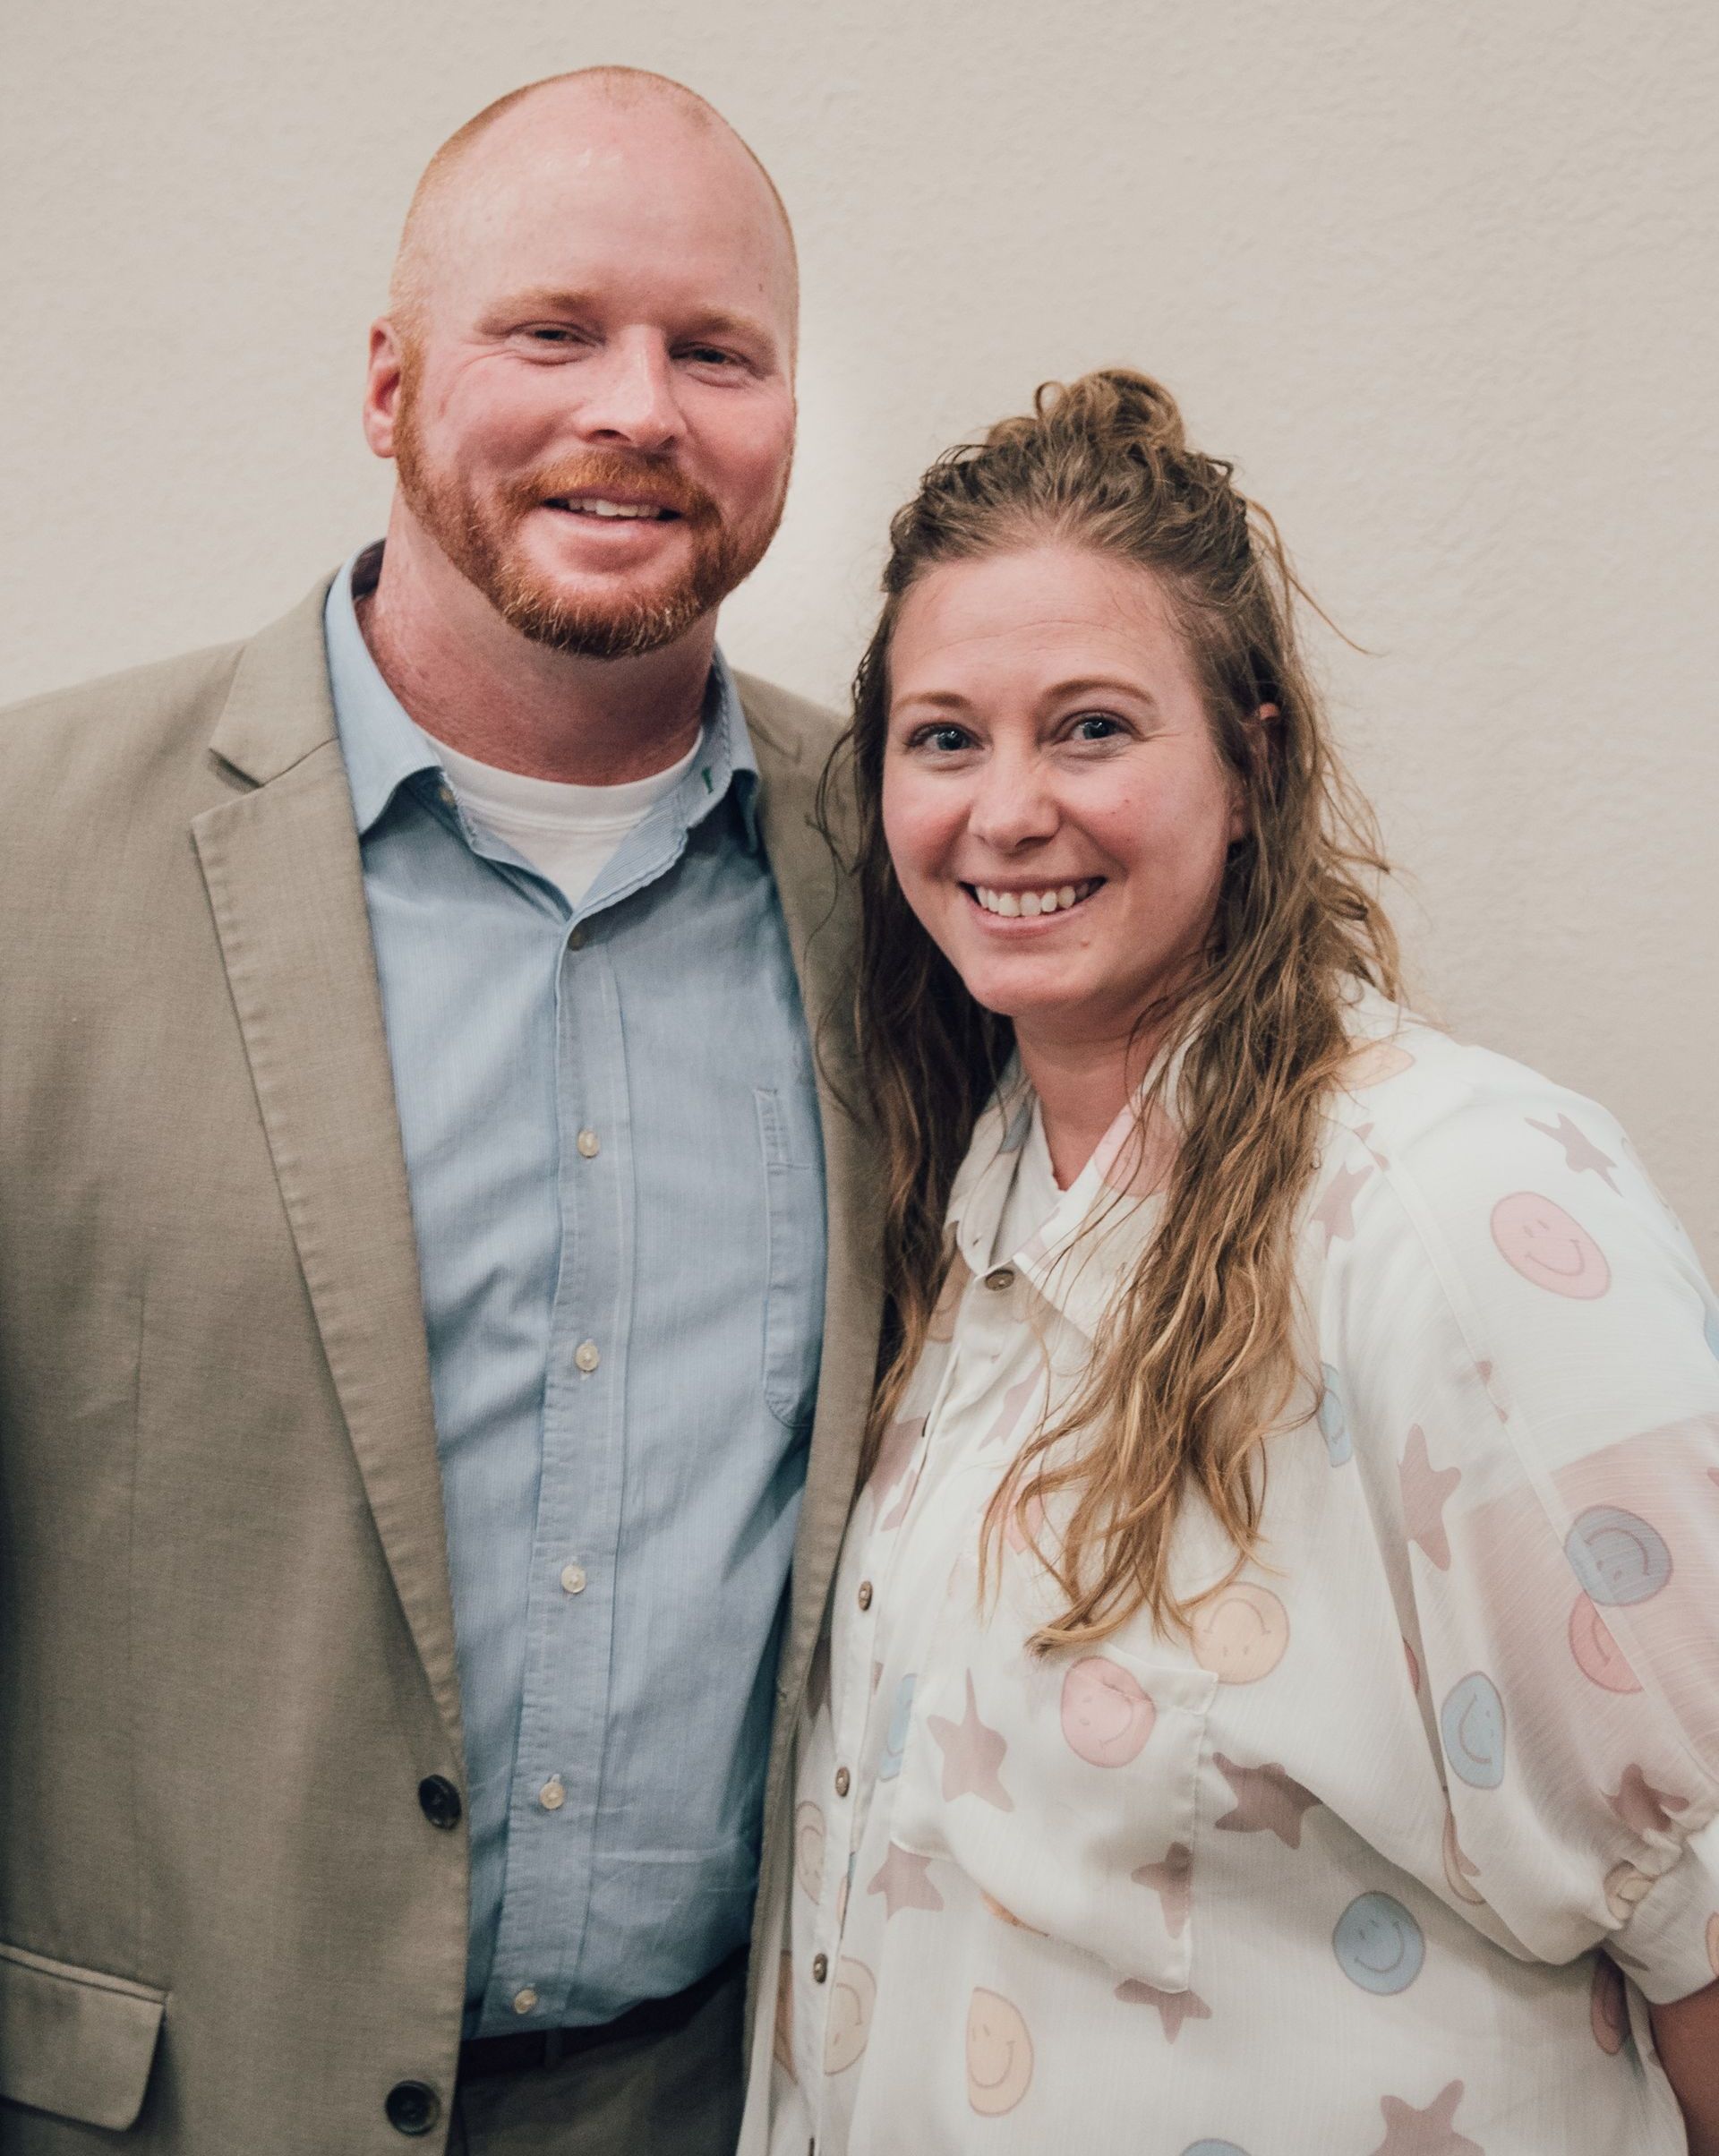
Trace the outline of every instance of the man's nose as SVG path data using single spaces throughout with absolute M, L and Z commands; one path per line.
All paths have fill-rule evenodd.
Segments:
M 612 340 L 603 352 L 580 370 L 585 393 L 577 419 L 582 434 L 590 441 L 658 455 L 673 446 L 684 432 L 684 418 L 678 401 L 671 359 L 662 340 L 646 332 Z
M 1051 837 L 1060 819 L 1056 800 L 1036 755 L 999 751 L 988 758 L 979 775 L 968 817 L 971 835 L 1000 851 L 1010 852 Z

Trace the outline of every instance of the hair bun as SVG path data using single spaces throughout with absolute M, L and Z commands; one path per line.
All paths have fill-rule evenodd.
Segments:
M 1174 396 L 1160 381 L 1133 369 L 1114 367 L 1092 371 L 1068 383 L 1045 382 L 1035 391 L 1034 408 L 1039 425 L 1052 434 L 1076 436 L 1107 448 L 1183 458 L 1191 452 L 1182 413 Z

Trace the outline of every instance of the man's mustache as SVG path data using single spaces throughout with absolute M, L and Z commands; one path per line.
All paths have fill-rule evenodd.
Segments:
M 543 466 L 509 483 L 504 491 L 508 508 L 518 515 L 549 502 L 592 495 L 612 494 L 668 510 L 695 526 L 716 526 L 723 520 L 714 499 L 671 465 L 662 461 L 594 452 Z

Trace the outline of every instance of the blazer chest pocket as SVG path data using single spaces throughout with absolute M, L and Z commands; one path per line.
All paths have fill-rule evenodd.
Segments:
M 1091 1953 L 1123 1977 L 1172 1992 L 1190 1987 L 1196 1806 L 1208 1714 L 1217 1681 L 1209 1672 L 1144 1663 L 1108 1638 L 1094 1647 L 1039 1656 L 1015 1630 L 1013 1653 L 1003 1652 L 1011 1627 L 963 1626 L 945 1614 L 936 1678 L 916 1683 L 893 1838 L 919 1854 L 948 1858 L 972 1879 L 996 1917 Z

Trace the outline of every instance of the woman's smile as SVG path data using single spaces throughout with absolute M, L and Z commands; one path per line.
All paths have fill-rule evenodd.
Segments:
M 961 886 L 977 908 L 998 924 L 1006 921 L 1025 924 L 1068 914 L 1094 896 L 1106 879 L 1100 877 L 1082 877 L 1057 884 L 1045 883 L 1020 888 L 998 885 L 964 883 Z

